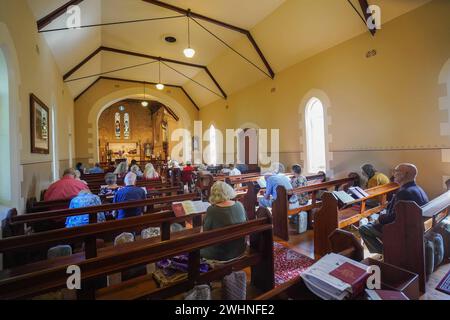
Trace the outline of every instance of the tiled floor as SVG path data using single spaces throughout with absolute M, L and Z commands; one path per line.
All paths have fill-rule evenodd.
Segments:
M 289 247 L 294 250 L 311 258 L 314 258 L 314 250 L 313 231 L 310 230 L 305 233 L 301 234 L 297 234 L 295 230 L 291 226 L 290 233 L 290 238 L 289 242 L 288 242 L 275 238 L 276 241 L 284 245 Z M 450 261 L 446 262 L 448 263 L 442 265 L 432 274 L 427 282 L 426 292 L 421 298 L 421 300 L 450 300 L 450 296 L 435 289 L 438 284 L 450 269 Z M 365 247 L 365 258 L 371 255 Z

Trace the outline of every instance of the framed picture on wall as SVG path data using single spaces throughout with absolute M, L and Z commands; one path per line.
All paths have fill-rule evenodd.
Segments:
M 30 120 L 31 142 L 31 153 L 45 154 L 49 154 L 50 145 L 50 141 L 49 139 L 50 135 L 49 118 L 49 108 L 40 100 L 34 95 L 30 93 Z

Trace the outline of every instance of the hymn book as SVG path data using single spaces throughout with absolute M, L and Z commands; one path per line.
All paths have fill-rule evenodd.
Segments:
M 181 202 L 175 202 L 172 204 L 172 208 L 176 216 L 177 217 L 178 217 L 206 212 L 206 211 L 211 204 L 207 202 L 199 201 L 185 201 Z
M 358 274 L 362 275 L 367 274 L 368 266 L 345 257 L 334 253 L 331 253 L 326 255 L 300 275 L 304 281 L 306 286 L 316 295 L 325 300 L 343 300 L 353 296 L 358 293 L 353 290 L 357 289 L 357 285 L 352 286 L 352 284 L 346 282 L 333 275 L 335 270 L 342 268 L 351 268 L 353 270 L 359 269 Z M 361 281 L 365 285 L 364 275 L 357 281 Z M 353 266 L 348 267 L 349 263 Z
M 369 196 L 370 195 L 361 188 L 359 187 L 350 187 L 349 190 L 350 193 L 358 199 L 361 199 Z
M 342 204 L 346 205 L 355 201 L 355 199 L 344 191 L 334 191 L 332 192 L 336 197 Z
M 257 182 L 259 186 L 261 189 L 265 189 L 266 187 L 266 182 L 265 177 L 262 177 L 258 179 Z

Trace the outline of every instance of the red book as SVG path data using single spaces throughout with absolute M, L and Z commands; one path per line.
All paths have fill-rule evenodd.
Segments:
M 346 262 L 334 270 L 329 273 L 329 274 L 342 281 L 351 285 L 352 289 L 352 296 L 355 297 L 362 293 L 366 285 L 366 281 L 369 275 L 366 270 L 358 267 L 350 263 Z

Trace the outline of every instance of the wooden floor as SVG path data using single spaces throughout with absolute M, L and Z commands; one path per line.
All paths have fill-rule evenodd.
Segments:
M 289 242 L 284 241 L 275 237 L 275 241 L 288 247 L 293 250 L 314 259 L 314 252 L 313 231 L 310 230 L 302 234 L 298 234 L 295 230 L 291 224 L 289 233 L 290 237 Z M 447 263 L 442 265 L 432 274 L 427 282 L 426 289 L 427 292 L 421 296 L 421 300 L 450 300 L 450 296 L 435 289 L 438 284 L 450 269 L 450 261 L 447 261 Z M 365 257 L 372 256 L 364 245 L 365 251 Z M 357 231 L 353 230 L 348 230 L 352 232 L 359 237 Z

